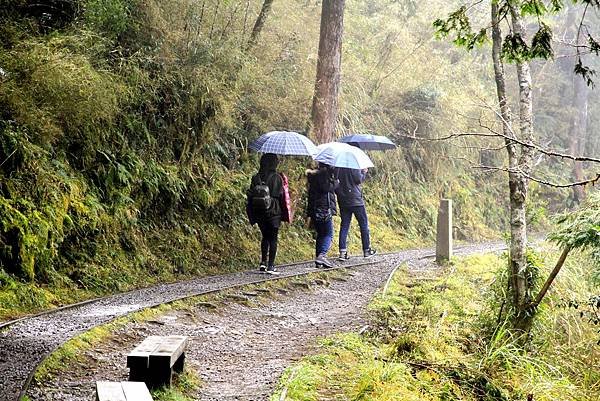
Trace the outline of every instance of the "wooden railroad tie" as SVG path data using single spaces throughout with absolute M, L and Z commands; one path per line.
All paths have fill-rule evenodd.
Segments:
M 97 401 L 153 401 L 150 393 L 145 383 L 141 382 L 120 382 L 98 381 L 96 384 Z
M 154 389 L 164 386 L 170 387 L 173 373 L 181 373 L 184 367 L 185 353 L 185 349 L 189 338 L 185 336 L 149 336 L 132 351 L 127 357 L 127 367 L 129 367 L 129 380 L 136 382 L 142 381 L 146 383 L 150 389 Z

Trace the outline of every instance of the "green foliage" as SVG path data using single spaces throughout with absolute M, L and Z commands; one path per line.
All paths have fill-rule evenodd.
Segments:
M 584 258 L 567 266 L 568 274 L 557 285 L 558 294 L 551 296 L 552 306 L 544 309 L 541 322 L 536 323 L 532 350 L 524 350 L 503 320 L 498 326 L 496 304 L 490 304 L 496 290 L 505 288 L 506 282 L 498 279 L 496 274 L 506 275 L 503 258 L 489 254 L 474 256 L 455 261 L 445 271 L 418 270 L 413 273 L 400 268 L 386 289 L 378 294 L 370 306 L 371 330 L 363 335 L 351 333 L 329 337 L 321 341 L 318 353 L 305 357 L 286 371 L 272 400 L 315 400 L 324 398 L 358 400 L 522 400 L 535 393 L 536 399 L 547 401 L 558 399 L 588 401 L 597 399 L 599 378 L 593 367 L 598 354 L 592 329 L 580 327 L 576 313 L 558 305 L 563 297 L 574 294 L 585 295 L 589 289 L 580 275 L 579 265 L 586 262 Z
M 574 72 L 582 77 L 586 81 L 587 85 L 593 88 L 595 87 L 595 83 L 594 83 L 593 79 L 596 74 L 596 71 L 590 67 L 586 65 L 584 65 L 582 60 L 579 58 L 574 67 Z
M 446 20 L 438 19 L 434 21 L 433 26 L 436 30 L 436 34 L 438 38 L 447 38 L 452 33 L 456 34 L 452 42 L 456 45 L 471 50 L 477 45 L 482 45 L 488 39 L 486 29 L 481 29 L 478 33 L 473 32 L 469 17 L 467 15 L 467 6 L 461 6 L 460 8 L 450 14 Z
M 552 39 L 552 32 L 550 27 L 546 24 L 542 22 L 539 29 L 532 38 L 532 42 L 530 52 L 530 57 L 533 59 L 539 58 L 540 59 L 549 59 L 553 58 L 554 54 L 551 43 Z
M 557 218 L 556 229 L 550 234 L 550 239 L 563 246 L 575 249 L 589 249 L 600 252 L 600 195 L 593 192 L 577 211 L 567 212 Z
M 156 390 L 152 392 L 153 399 L 160 401 L 190 401 L 194 399 L 193 397 L 197 392 L 198 389 L 201 385 L 201 381 L 194 371 L 188 369 L 181 374 L 176 376 L 172 387 Z
M 83 17 L 86 25 L 109 38 L 114 39 L 126 31 L 132 22 L 130 18 L 131 8 L 134 7 L 136 2 L 132 0 L 86 0 L 84 7 L 84 13 Z
M 522 15 L 529 15 L 538 17 L 543 16 L 549 11 L 545 4 L 543 0 L 527 0 L 523 1 L 520 7 Z M 559 5 L 559 4 L 555 2 L 551 5 L 556 9 Z
M 7 118 L 16 121 L 29 132 L 35 135 L 34 140 L 39 141 L 42 146 L 53 145 L 61 141 L 68 147 L 90 147 L 99 145 L 106 132 L 102 127 L 113 124 L 118 113 L 120 97 L 124 95 L 124 89 L 115 75 L 109 72 L 96 69 L 87 55 L 74 53 L 71 44 L 80 40 L 87 41 L 92 39 L 85 37 L 56 36 L 46 40 L 30 39 L 9 50 L 0 49 L 0 64 L 10 73 L 12 78 L 0 86 L 0 103 Z
M 551 59 L 554 54 L 552 42 L 552 28 L 541 19 L 561 10 L 565 4 L 560 0 L 551 0 L 547 6 L 544 0 L 501 1 L 495 0 L 498 6 L 498 15 L 500 22 L 508 20 L 513 12 L 524 18 L 535 17 L 538 27 L 529 45 L 519 33 L 508 32 L 503 40 L 502 47 L 502 57 L 509 62 L 521 63 L 535 59 Z M 487 26 L 477 31 L 472 27 L 471 16 L 467 14 L 470 8 L 464 5 L 450 13 L 446 19 L 436 19 L 433 24 L 438 38 L 446 38 L 452 35 L 454 44 L 470 51 L 477 45 L 483 44 L 487 39 Z M 588 67 L 583 68 L 581 58 L 579 57 L 574 71 L 589 80 L 593 74 L 593 70 L 587 71 Z M 588 32 L 587 37 L 592 49 L 597 47 L 592 44 L 596 42 L 593 36 Z M 600 4 L 585 2 L 599 8 Z

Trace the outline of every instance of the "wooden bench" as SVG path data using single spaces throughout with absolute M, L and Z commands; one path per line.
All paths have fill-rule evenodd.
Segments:
M 98 381 L 96 384 L 97 401 L 153 401 L 149 391 L 145 383 L 141 382 L 120 382 Z
M 185 350 L 188 340 L 187 336 L 149 336 L 132 351 L 127 357 L 127 367 L 129 367 L 129 381 L 142 381 L 146 383 L 150 389 L 166 386 L 170 387 L 173 372 L 180 373 L 183 371 L 185 356 Z

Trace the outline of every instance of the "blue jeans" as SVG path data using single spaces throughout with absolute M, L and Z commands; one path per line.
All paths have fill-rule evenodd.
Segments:
M 339 248 L 341 252 L 347 250 L 347 238 L 353 214 L 358 221 L 361 233 L 362 247 L 364 251 L 370 249 L 370 234 L 367 214 L 365 206 L 344 207 L 340 207 L 340 213 L 341 221 L 339 237 Z
M 314 224 L 317 236 L 316 241 L 316 256 L 324 255 L 330 250 L 333 239 L 333 219 L 329 219 L 328 221 L 323 222 L 319 222 L 315 221 Z

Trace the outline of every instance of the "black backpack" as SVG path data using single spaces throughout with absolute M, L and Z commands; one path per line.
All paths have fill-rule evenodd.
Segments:
M 257 212 L 265 212 L 271 208 L 272 203 L 273 199 L 270 195 L 270 190 L 267 184 L 258 176 L 259 181 L 256 185 L 252 186 L 249 193 L 250 201 L 253 210 Z

